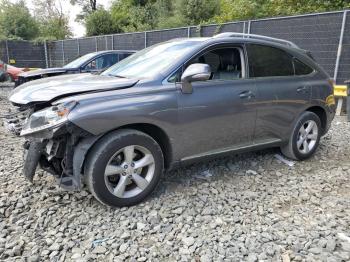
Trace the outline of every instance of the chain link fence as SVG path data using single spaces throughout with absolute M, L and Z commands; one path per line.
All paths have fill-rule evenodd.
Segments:
M 196 37 L 200 36 L 209 37 L 222 32 L 234 32 L 258 34 L 285 39 L 292 41 L 302 48 L 311 51 L 314 57 L 338 83 L 343 83 L 346 79 L 350 79 L 350 10 L 322 13 L 244 21 L 221 24 L 217 24 L 202 26 L 194 26 L 170 29 L 131 33 L 118 34 L 56 41 L 36 45 L 29 42 L 21 41 L 16 41 L 0 42 L 0 59 L 7 61 L 14 59 L 16 66 L 43 67 L 59 67 L 87 53 L 105 50 L 139 50 L 158 43 L 175 38 L 192 37 Z

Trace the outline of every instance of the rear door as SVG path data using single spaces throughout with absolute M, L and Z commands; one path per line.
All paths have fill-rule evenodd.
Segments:
M 192 156 L 218 153 L 232 149 L 251 145 L 254 132 L 256 114 L 255 103 L 255 89 L 254 80 L 246 79 L 245 60 L 244 50 L 241 46 L 213 47 L 199 55 L 186 64 L 185 67 L 193 63 L 203 63 L 211 65 L 212 77 L 209 81 L 192 82 L 193 94 L 184 94 L 180 92 L 178 97 L 179 111 L 179 122 L 181 126 L 183 141 L 183 155 Z
M 250 77 L 256 81 L 257 93 L 257 119 L 254 139 L 255 143 L 272 142 L 282 140 L 289 136 L 295 119 L 299 115 L 301 110 L 309 103 L 311 95 L 311 88 L 308 83 L 306 75 L 310 74 L 313 70 L 302 63 L 284 50 L 274 47 L 264 45 L 252 44 L 248 44 L 247 49 Z

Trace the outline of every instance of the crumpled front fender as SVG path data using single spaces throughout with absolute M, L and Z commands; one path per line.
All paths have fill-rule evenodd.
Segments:
M 85 159 L 86 156 L 88 152 L 93 145 L 101 136 L 94 136 L 92 137 L 84 138 L 76 145 L 74 149 L 73 162 L 73 174 L 74 180 L 75 180 L 79 190 L 81 189 L 82 185 L 81 179 L 83 178 L 83 167 Z

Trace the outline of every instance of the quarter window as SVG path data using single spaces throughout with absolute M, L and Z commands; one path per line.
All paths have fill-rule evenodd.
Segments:
M 249 73 L 251 77 L 263 77 L 286 76 L 293 76 L 294 74 L 293 62 L 292 58 L 289 54 L 284 51 L 277 48 L 266 46 L 260 45 L 256 45 L 252 44 L 247 47 L 249 63 Z
M 307 75 L 313 72 L 314 70 L 314 69 L 305 64 L 299 60 L 295 58 L 293 62 L 294 62 L 295 74 L 296 75 Z

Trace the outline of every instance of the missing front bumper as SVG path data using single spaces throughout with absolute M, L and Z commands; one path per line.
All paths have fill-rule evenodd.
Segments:
M 69 141 L 58 141 L 54 142 L 65 146 L 61 158 L 56 158 L 59 154 L 60 156 L 59 149 L 52 149 L 56 147 L 59 147 L 59 145 L 52 146 L 52 140 L 46 141 L 41 142 L 33 141 L 26 141 L 24 145 L 24 160 L 23 173 L 24 177 L 32 183 L 35 176 L 35 173 L 38 166 L 43 170 L 53 175 L 56 179 L 56 183 L 62 188 L 66 190 L 71 191 L 80 190 L 82 186 L 81 178 L 81 174 L 77 172 L 73 173 L 73 153 L 74 151 Z

